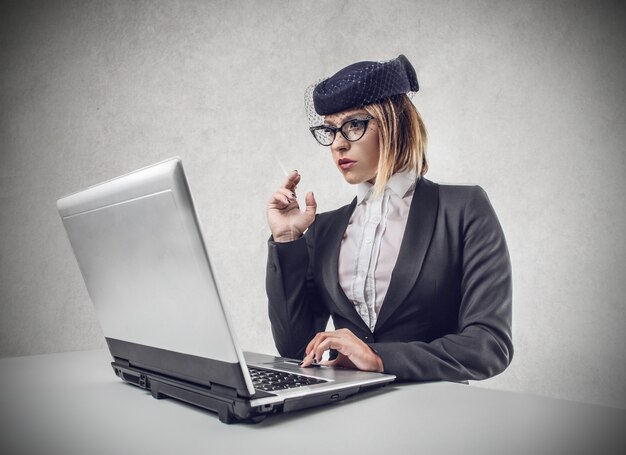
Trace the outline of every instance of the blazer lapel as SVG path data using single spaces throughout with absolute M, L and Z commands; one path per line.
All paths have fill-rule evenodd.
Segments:
M 356 197 L 350 205 L 344 207 L 342 211 L 332 218 L 330 226 L 328 226 L 326 235 L 321 239 L 324 245 L 316 245 L 320 252 L 319 259 L 324 283 L 338 312 L 355 324 L 363 328 L 364 331 L 370 332 L 369 328 L 358 314 L 354 306 L 349 300 L 345 294 L 339 283 L 338 268 L 338 262 L 342 239 L 351 216 L 356 206 Z M 316 242 L 320 241 L 319 237 Z
M 391 277 L 390 284 L 378 317 L 374 332 L 380 328 L 403 302 L 415 284 L 422 267 L 424 259 L 432 238 L 436 221 L 439 202 L 438 185 L 425 179 L 421 178 L 416 185 L 398 258 Z

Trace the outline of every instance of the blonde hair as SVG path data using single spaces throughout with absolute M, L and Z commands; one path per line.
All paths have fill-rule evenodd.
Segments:
M 376 119 L 379 129 L 380 157 L 374 190 L 375 194 L 382 194 L 388 181 L 394 173 L 407 170 L 413 170 L 419 176 L 425 175 L 428 170 L 427 141 L 427 132 L 422 119 L 414 105 L 406 94 L 401 94 L 386 99 L 380 102 L 364 106 L 365 110 Z

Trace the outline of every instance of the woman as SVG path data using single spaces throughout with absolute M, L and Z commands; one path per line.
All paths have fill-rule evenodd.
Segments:
M 399 380 L 422 381 L 439 380 L 462 381 L 488 378 L 505 370 L 514 354 L 511 338 L 511 268 L 503 232 L 486 195 L 480 187 L 439 185 L 423 178 L 428 169 L 425 127 L 407 94 L 419 90 L 415 71 L 404 55 L 386 62 L 358 62 L 313 86 L 311 105 L 314 109 L 311 131 L 320 144 L 329 147 L 333 159 L 346 181 L 357 186 L 357 197 L 350 204 L 330 212 L 317 214 L 314 194 L 305 194 L 306 209 L 301 212 L 295 192 L 301 176 L 294 170 L 271 198 L 266 211 L 271 232 L 266 285 L 273 336 L 280 354 L 287 357 L 302 358 L 303 368 L 321 361 L 324 351 L 332 352 L 324 364 L 395 374 Z M 324 333 L 329 316 L 337 330 Z

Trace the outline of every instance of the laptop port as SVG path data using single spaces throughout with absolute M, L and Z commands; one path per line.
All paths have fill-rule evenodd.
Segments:
M 264 413 L 271 412 L 273 408 L 273 404 L 267 404 L 265 405 L 257 406 L 257 411 L 260 413 Z

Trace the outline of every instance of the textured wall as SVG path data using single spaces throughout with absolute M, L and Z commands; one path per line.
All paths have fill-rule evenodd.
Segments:
M 626 407 L 625 308 L 626 280 L 624 226 L 626 157 L 624 15 L 616 5 L 596 2 L 284 1 L 162 1 L 4 1 L 0 7 L 0 355 L 8 356 L 102 347 L 103 338 L 55 207 L 57 197 L 176 154 L 183 158 L 206 233 L 208 245 L 243 348 L 273 352 L 263 285 L 267 234 L 264 210 L 266 200 L 283 177 L 274 157 L 303 174 L 302 191 L 314 190 L 322 212 L 350 201 L 353 191 L 335 170 L 327 154 L 309 138 L 302 109 L 302 93 L 307 84 L 357 60 L 386 59 L 405 53 L 416 67 L 422 89 L 414 99 L 430 130 L 431 179 L 443 183 L 479 183 L 486 189 L 506 231 L 514 268 L 514 364 L 503 374 L 482 385 Z

